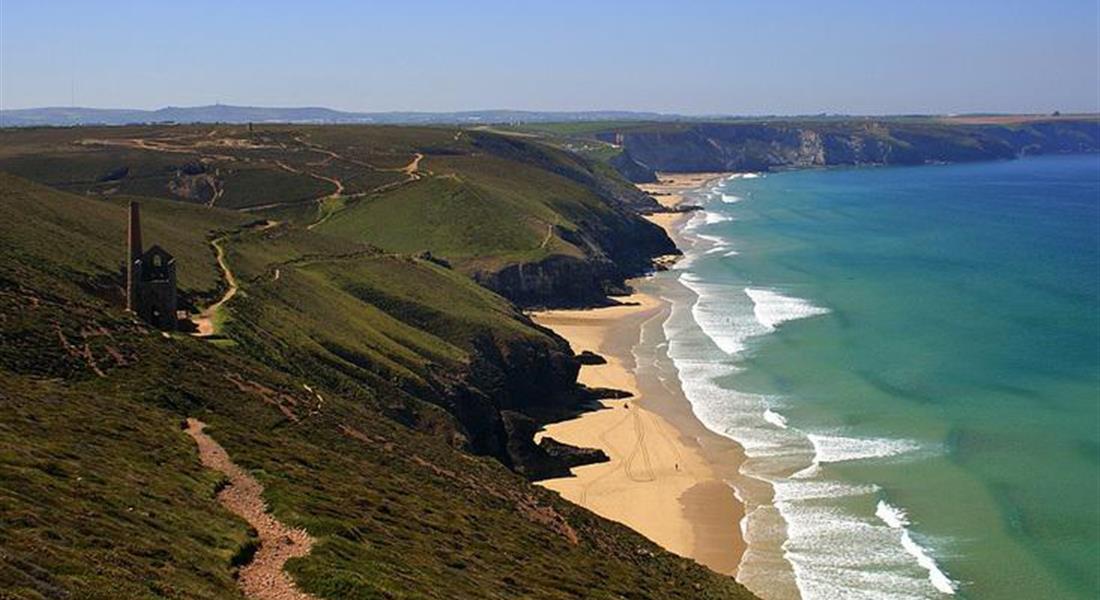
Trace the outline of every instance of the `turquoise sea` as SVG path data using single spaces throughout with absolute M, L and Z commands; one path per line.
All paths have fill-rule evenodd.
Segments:
M 705 206 L 684 229 L 685 260 L 654 281 L 674 308 L 664 327 L 668 356 L 697 415 L 709 428 L 740 441 L 750 458 L 741 470 L 755 485 L 734 484 L 750 511 L 742 525 L 750 545 L 739 579 L 766 598 L 789 595 L 768 583 L 786 577 L 807 598 L 1100 598 L 1100 155 L 1044 157 L 975 164 L 785 172 L 733 177 L 700 191 L 691 201 Z

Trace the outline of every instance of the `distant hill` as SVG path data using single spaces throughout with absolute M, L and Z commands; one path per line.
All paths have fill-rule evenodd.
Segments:
M 537 111 L 498 109 L 440 112 L 399 111 L 377 112 L 346 112 L 323 107 L 264 107 L 215 104 L 204 106 L 182 107 L 171 106 L 153 110 L 84 108 L 80 107 L 50 107 L 0 110 L 0 127 L 155 124 L 162 123 L 194 124 L 199 123 L 378 124 L 417 125 L 524 124 L 560 124 L 568 128 L 568 124 L 595 124 L 601 128 L 612 122 L 765 122 L 777 120 L 807 122 L 842 122 L 854 119 L 867 119 L 898 121 L 922 121 L 931 119 L 959 124 L 1016 124 L 1038 120 L 1063 120 L 1093 118 L 1097 115 L 1065 115 L 976 113 L 959 115 L 901 115 L 868 117 L 842 114 L 741 116 L 726 114 L 691 115 L 645 111 L 611 110 L 567 111 Z
M 52 107 L 10 110 L 0 110 L 0 127 L 146 124 L 151 123 L 239 123 L 396 124 L 540 123 L 557 122 L 676 120 L 685 117 L 648 112 L 614 111 L 583 111 L 565 112 L 549 111 L 487 110 L 452 112 L 346 112 L 320 107 L 256 107 L 215 104 L 207 106 L 185 107 L 167 107 L 155 110 L 105 109 L 70 107 Z

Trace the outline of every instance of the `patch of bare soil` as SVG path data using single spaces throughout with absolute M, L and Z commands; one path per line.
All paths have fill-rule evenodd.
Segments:
M 263 487 L 257 480 L 234 463 L 223 448 L 204 431 L 205 424 L 195 418 L 188 418 L 186 433 L 195 440 L 199 450 L 200 460 L 205 467 L 219 471 L 228 478 L 229 484 L 217 494 L 218 500 L 229 510 L 247 521 L 258 534 L 259 547 L 252 560 L 240 569 L 238 582 L 246 597 L 261 600 L 316 600 L 314 596 L 301 592 L 282 568 L 288 559 L 308 555 L 314 541 L 304 529 L 293 529 L 278 520 L 268 512 L 262 497 Z

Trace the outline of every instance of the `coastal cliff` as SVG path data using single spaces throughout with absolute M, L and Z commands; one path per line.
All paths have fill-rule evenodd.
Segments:
M 560 224 L 549 229 L 547 239 L 553 238 L 568 246 L 568 251 L 488 269 L 478 268 L 470 273 L 477 281 L 523 307 L 571 307 L 605 305 L 609 303 L 608 295 L 625 292 L 625 280 L 640 275 L 653 268 L 653 258 L 680 252 L 663 229 L 642 218 L 640 214 L 662 210 L 657 202 L 599 162 L 520 138 L 474 132 L 471 136 L 474 146 L 498 157 L 523 164 L 568 180 L 575 188 L 571 193 L 587 202 L 571 200 L 561 213 L 570 225 Z
M 241 571 L 262 565 L 270 536 L 224 508 L 225 492 L 243 488 L 280 527 L 296 531 L 294 559 L 268 570 L 314 598 L 438 597 L 442 580 L 450 598 L 612 596 L 639 589 L 651 598 L 753 598 L 739 583 L 670 553 L 631 531 L 529 483 L 525 477 L 560 475 L 570 466 L 603 459 L 602 453 L 531 440 L 543 414 L 575 401 L 577 364 L 564 341 L 538 326 L 504 299 L 432 260 L 389 253 L 286 222 L 258 227 L 250 216 L 176 200 L 141 199 L 144 238 L 170 249 L 178 262 L 180 294 L 201 307 L 222 296 L 227 283 L 241 286 L 217 319 L 215 336 L 204 338 L 155 330 L 123 310 L 119 263 L 124 255 L 126 201 L 63 192 L 0 172 L 0 381 L 0 445 L 6 448 L 0 503 L 6 507 L 0 566 L 4 592 L 13 597 L 240 598 Z M 229 472 L 207 469 L 212 446 Z M 192 424 L 206 423 L 198 450 Z
M 1007 125 L 973 125 L 926 121 L 857 119 L 847 120 L 653 124 L 600 131 L 594 135 L 599 140 L 620 145 L 624 151 L 610 162 L 625 177 L 636 182 L 652 181 L 654 172 L 760 171 L 834 166 L 901 165 L 1005 159 L 1031 154 L 1089 152 L 1100 152 L 1100 122 L 1091 119 L 1038 121 Z

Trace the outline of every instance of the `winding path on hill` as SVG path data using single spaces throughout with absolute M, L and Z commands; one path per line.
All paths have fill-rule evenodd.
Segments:
M 539 249 L 544 249 L 548 245 L 551 240 L 553 236 L 553 231 L 554 225 L 547 222 L 547 229 L 546 234 L 544 238 L 539 245 Z
M 316 178 L 323 179 L 334 183 L 337 187 L 336 191 L 331 194 L 317 199 L 318 204 L 322 214 L 317 220 L 307 226 L 307 229 L 312 230 L 326 222 L 339 211 L 339 207 L 326 211 L 324 205 L 325 200 L 337 200 L 341 198 L 349 199 L 361 197 L 374 193 L 380 193 L 420 179 L 419 163 L 424 156 L 422 153 L 417 152 L 408 165 L 395 169 L 375 169 L 381 171 L 397 171 L 406 174 L 407 178 L 401 181 L 383 185 L 373 189 L 352 194 L 344 194 L 344 185 L 337 179 L 311 173 L 307 173 Z M 355 162 L 345 158 L 334 152 L 327 151 L 333 158 Z
M 239 284 L 237 278 L 228 265 L 224 243 L 236 233 L 230 233 L 217 238 L 210 242 L 215 251 L 218 265 L 227 284 L 228 288 L 220 299 L 196 315 L 191 316 L 191 320 L 197 328 L 196 337 L 208 337 L 217 333 L 215 321 L 218 313 L 223 306 L 239 292 Z M 257 228 L 261 231 L 272 228 L 279 224 L 279 221 L 269 220 Z
M 238 583 L 246 597 L 259 600 L 316 600 L 316 597 L 301 591 L 283 569 L 287 560 L 308 555 L 315 540 L 303 529 L 293 529 L 281 522 L 268 512 L 262 497 L 263 487 L 257 480 L 233 462 L 222 446 L 204 431 L 205 423 L 193 418 L 188 418 L 186 432 L 197 444 L 200 460 L 205 467 L 221 472 L 229 479 L 228 485 L 218 492 L 217 497 L 223 506 L 246 521 L 258 533 L 259 547 L 251 561 L 239 569 Z
M 223 276 L 229 287 L 220 299 L 206 308 L 197 315 L 192 316 L 192 321 L 197 328 L 196 337 L 209 337 L 216 333 L 215 319 L 221 307 L 233 297 L 240 289 L 236 278 L 226 262 L 226 254 L 223 244 L 230 236 L 226 235 L 210 241 L 216 252 L 217 261 Z
M 348 158 L 321 146 L 307 142 L 301 138 L 294 139 L 313 151 L 324 154 L 328 157 L 325 161 L 337 160 L 369 168 L 381 172 L 400 172 L 406 174 L 406 179 L 376 187 L 372 189 L 345 195 L 345 186 L 340 179 L 293 167 L 279 160 L 272 161 L 276 166 L 288 172 L 309 176 L 332 184 L 336 187 L 333 192 L 321 195 L 308 201 L 317 204 L 321 213 L 318 219 L 306 227 L 311 230 L 323 224 L 340 210 L 325 210 L 325 202 L 329 200 L 358 198 L 371 194 L 384 192 L 420 179 L 423 174 L 418 167 L 424 156 L 421 152 L 416 152 L 408 164 L 401 167 L 383 169 L 365 162 Z M 300 201 L 287 201 L 241 208 L 241 212 L 250 212 L 300 204 Z

